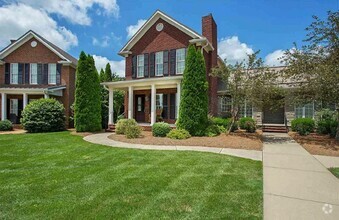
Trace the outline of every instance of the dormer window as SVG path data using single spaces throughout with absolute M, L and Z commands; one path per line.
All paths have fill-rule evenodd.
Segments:
M 144 77 L 144 55 L 138 55 L 137 58 L 137 77 L 139 78 Z

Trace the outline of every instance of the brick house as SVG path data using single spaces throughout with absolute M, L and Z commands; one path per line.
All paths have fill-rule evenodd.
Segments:
M 153 124 L 160 118 L 169 123 L 174 123 L 177 117 L 180 100 L 181 83 L 185 64 L 186 50 L 190 44 L 196 45 L 202 52 L 204 56 L 206 65 L 206 75 L 209 85 L 209 109 L 211 114 L 216 115 L 218 112 L 218 98 L 217 94 L 218 80 L 219 79 L 209 76 L 212 67 L 218 66 L 218 62 L 222 62 L 217 53 L 217 26 L 211 14 L 202 17 L 202 34 L 198 33 L 158 10 L 153 14 L 120 51 L 119 55 L 125 57 L 126 63 L 126 69 L 125 76 L 126 80 L 117 82 L 108 82 L 102 83 L 110 90 L 109 124 L 113 124 L 113 90 L 120 89 L 126 91 L 125 102 L 125 117 L 134 118 L 140 123 L 148 123 Z
M 7 119 L 16 124 L 20 123 L 21 112 L 29 102 L 36 99 L 52 97 L 64 104 L 67 121 L 67 126 L 69 126 L 69 117 L 71 113 L 70 106 L 74 103 L 75 81 L 75 76 L 77 61 L 76 59 L 58 47 L 45 39 L 36 33 L 30 30 L 22 36 L 16 40 L 11 40 L 11 44 L 0 51 L 0 91 L 1 95 L 0 102 L 0 112 L 1 120 Z

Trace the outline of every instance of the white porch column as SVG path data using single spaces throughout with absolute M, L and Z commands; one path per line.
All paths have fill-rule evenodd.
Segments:
M 131 86 L 129 86 L 128 93 L 128 119 L 132 119 L 133 117 L 133 87 Z
M 152 84 L 151 89 L 151 125 L 153 125 L 156 121 L 156 89 L 155 84 Z
M 181 82 L 178 82 L 177 84 L 177 88 L 176 101 L 177 99 L 176 104 L 176 118 L 180 117 L 179 116 L 180 98 L 181 100 Z
M 7 95 L 8 94 L 2 93 L 1 98 L 1 120 L 3 120 L 7 119 L 6 111 L 7 107 Z
M 109 115 L 108 124 L 114 124 L 114 116 L 113 101 L 113 89 L 111 88 L 109 88 L 109 113 L 108 111 Z
M 47 99 L 49 98 L 49 94 L 48 93 L 44 93 L 44 98 Z
M 25 109 L 25 108 L 28 103 L 28 94 L 27 93 L 23 93 L 23 109 Z

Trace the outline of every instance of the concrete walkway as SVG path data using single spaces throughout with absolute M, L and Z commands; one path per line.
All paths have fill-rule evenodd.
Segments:
M 127 148 L 139 149 L 152 150 L 168 150 L 189 151 L 193 151 L 208 152 L 220 154 L 224 154 L 234 156 L 255 160 L 262 161 L 262 151 L 252 150 L 237 149 L 223 148 L 210 147 L 196 146 L 174 146 L 152 145 L 134 144 L 121 142 L 110 139 L 108 137 L 112 133 L 98 133 L 100 134 L 95 134 L 84 137 L 84 140 L 92 143 L 110 146 L 112 147 Z
M 264 169 L 264 219 L 339 219 L 339 180 L 328 171 L 325 166 L 320 163 L 315 157 L 310 154 L 301 146 L 294 141 L 286 134 L 264 133 L 263 163 Z

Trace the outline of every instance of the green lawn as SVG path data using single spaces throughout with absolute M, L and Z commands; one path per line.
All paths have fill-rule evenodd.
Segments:
M 331 168 L 329 169 L 338 179 L 339 177 L 339 167 L 335 168 Z
M 8 135 L 0 135 L 0 219 L 44 219 L 48 218 L 57 219 L 94 219 L 192 219 L 253 218 L 262 219 L 263 210 L 262 169 L 262 163 L 234 157 L 209 153 L 168 151 L 151 151 L 114 148 L 87 143 L 79 136 L 74 136 L 65 131 L 59 133 Z

